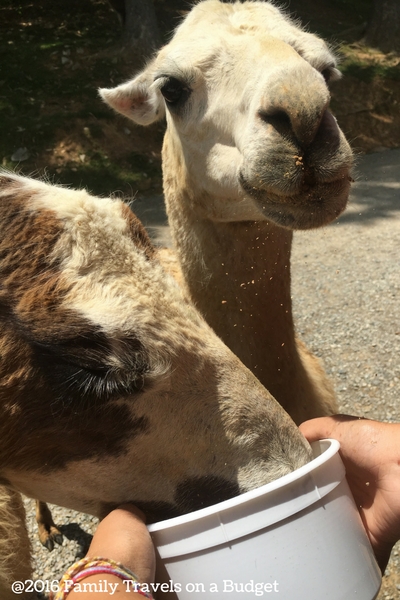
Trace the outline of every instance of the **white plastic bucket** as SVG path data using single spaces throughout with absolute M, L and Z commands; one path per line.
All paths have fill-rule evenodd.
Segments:
M 240 496 L 186 515 L 150 525 L 149 530 L 165 569 L 163 592 L 158 598 L 233 600 L 237 599 L 266 597 L 281 600 L 374 600 L 380 588 L 381 575 L 345 477 L 345 469 L 338 453 L 339 443 L 335 440 L 324 440 L 313 444 L 314 460 L 297 470 L 273 482 Z

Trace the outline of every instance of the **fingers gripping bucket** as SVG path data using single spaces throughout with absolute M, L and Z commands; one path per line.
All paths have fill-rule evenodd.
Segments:
M 349 600 L 355 598 L 362 600 L 373 600 L 379 591 L 381 575 L 345 477 L 345 469 L 338 453 L 339 443 L 335 440 L 325 440 L 313 444 L 314 460 L 297 470 L 271 483 L 222 503 L 176 518 L 150 525 L 149 530 L 167 573 L 162 591 L 160 598 L 176 598 L 180 600 L 225 598 L 229 600 L 263 597 L 285 600 Z

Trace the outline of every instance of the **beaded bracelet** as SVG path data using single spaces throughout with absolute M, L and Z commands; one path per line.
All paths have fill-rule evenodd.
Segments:
M 99 557 L 90 558 L 86 556 L 69 567 L 60 580 L 57 592 L 50 596 L 50 600 L 65 600 L 70 591 L 72 591 L 74 584 L 94 574 L 111 574 L 119 578 L 124 581 L 134 581 L 133 590 L 146 598 L 153 599 L 152 595 L 140 589 L 140 584 L 136 575 L 129 569 L 121 564 L 111 559 L 107 559 Z

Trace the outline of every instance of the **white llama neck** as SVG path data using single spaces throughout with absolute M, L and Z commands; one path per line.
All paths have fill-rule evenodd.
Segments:
M 216 222 L 201 214 L 202 199 L 194 191 L 179 152 L 172 152 L 167 133 L 163 151 L 164 189 L 167 211 L 172 235 L 189 295 L 212 328 L 227 345 L 258 378 L 297 423 L 308 418 L 321 415 L 321 398 L 333 398 L 332 391 L 325 388 L 326 380 L 319 365 L 295 336 L 292 312 L 290 262 L 292 232 L 266 221 Z M 218 204 L 218 198 L 206 198 L 204 202 Z

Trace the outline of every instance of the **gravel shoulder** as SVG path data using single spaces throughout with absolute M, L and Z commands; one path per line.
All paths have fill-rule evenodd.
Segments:
M 349 207 L 338 221 L 323 229 L 295 234 L 292 263 L 294 312 L 298 332 L 313 352 L 322 358 L 335 387 L 342 412 L 390 422 L 400 422 L 400 315 L 398 304 L 400 279 L 400 149 L 382 152 L 360 157 Z M 33 501 L 26 500 L 28 526 L 33 544 L 35 576 L 39 579 L 58 579 L 69 565 L 84 554 L 97 522 L 96 518 L 57 507 L 52 507 L 53 516 L 64 534 L 64 544 L 50 553 L 37 540 Z M 400 599 L 400 544 L 394 550 L 384 578 L 379 600 Z M 145 203 L 139 198 L 134 208 L 146 224 L 150 225 L 157 236 L 161 231 L 163 243 L 168 243 L 168 233 L 165 227 L 165 216 L 160 208 L 160 198 L 156 197 L 153 202 L 159 218 L 152 217 L 148 199 Z M 141 204 L 146 204 L 145 215 L 141 214 Z M 151 221 L 146 223 L 146 213 Z

